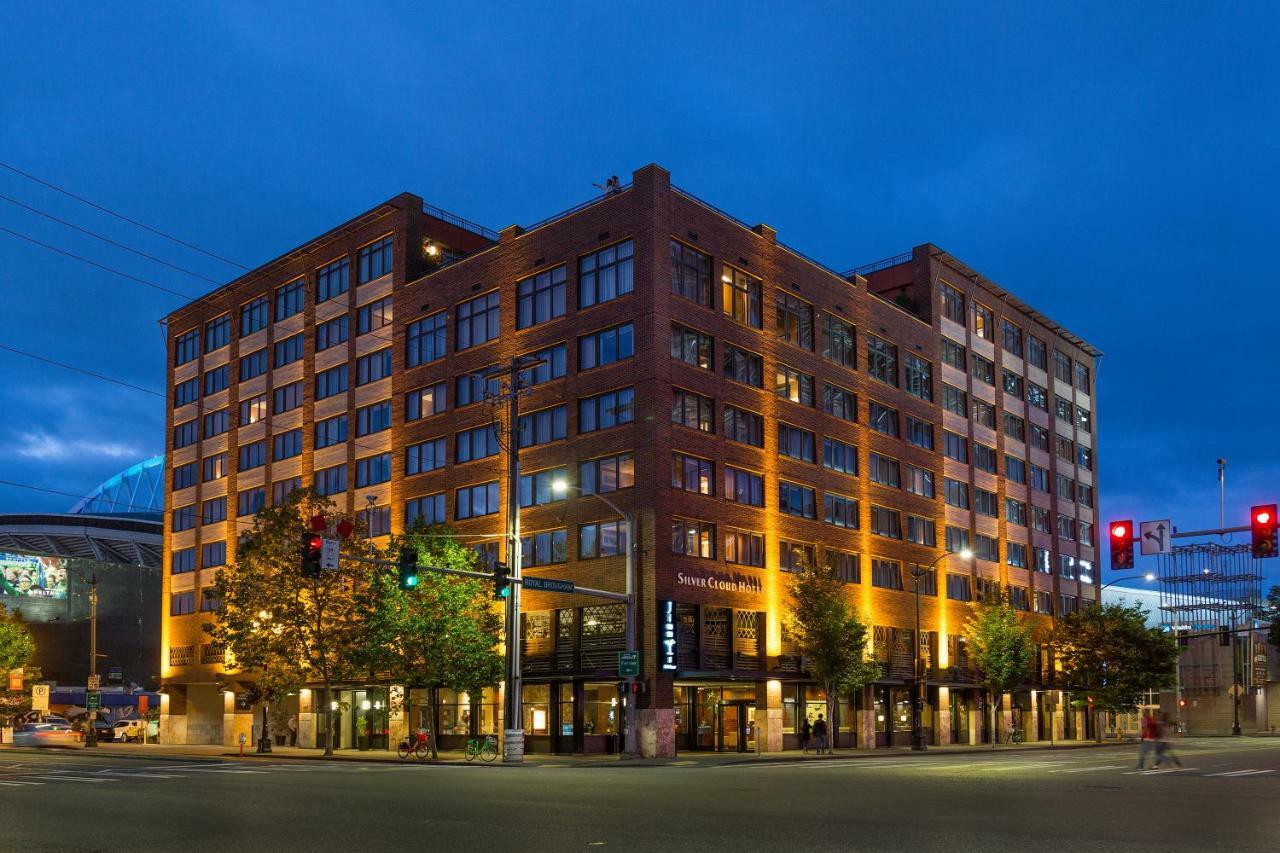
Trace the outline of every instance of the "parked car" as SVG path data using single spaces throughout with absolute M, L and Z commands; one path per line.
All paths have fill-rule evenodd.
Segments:
M 116 740 L 124 742 L 143 742 L 145 733 L 146 739 L 151 740 L 158 738 L 159 730 L 159 725 L 157 721 L 147 721 L 136 718 L 117 720 L 114 727 Z
M 84 737 L 82 733 L 74 730 L 68 726 L 48 723 L 29 723 L 21 726 L 14 734 L 14 744 L 24 746 L 80 748 L 84 746 Z
M 99 717 L 92 722 L 98 742 L 112 742 L 115 738 L 115 729 L 110 721 Z M 89 719 L 87 714 L 79 717 L 71 724 L 71 728 L 83 734 L 88 732 Z

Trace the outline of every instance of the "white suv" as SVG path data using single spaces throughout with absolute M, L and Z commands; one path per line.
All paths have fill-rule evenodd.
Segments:
M 140 719 L 123 719 L 115 722 L 115 739 L 124 742 L 129 741 L 140 742 L 144 741 L 144 734 L 151 739 L 158 736 L 158 724 Z

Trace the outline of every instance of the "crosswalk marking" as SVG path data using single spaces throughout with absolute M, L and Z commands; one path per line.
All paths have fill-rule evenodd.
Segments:
M 43 785 L 43 782 L 38 782 L 15 780 L 0 780 L 0 785 L 19 787 L 17 786 L 34 786 Z
M 1183 767 L 1160 769 L 1136 770 L 1128 771 L 1122 775 L 1142 775 L 1147 776 L 1183 772 L 1195 770 L 1199 768 Z
M 1206 776 L 1215 777 L 1236 777 L 1267 774 L 1275 772 L 1273 769 L 1247 769 L 1206 774 Z
M 1122 769 L 1123 765 L 1103 765 L 1099 766 L 1061 769 L 1048 771 L 1052 773 L 1075 773 L 1090 772 L 1102 770 L 1107 770 Z
M 57 781 L 73 781 L 93 783 L 106 783 L 115 782 L 118 780 L 106 778 L 93 778 L 80 776 L 62 775 L 39 775 L 31 774 L 29 778 Z

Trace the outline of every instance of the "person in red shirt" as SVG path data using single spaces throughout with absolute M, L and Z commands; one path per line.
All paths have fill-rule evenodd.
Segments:
M 1140 750 L 1137 765 L 1137 770 L 1145 770 L 1147 754 L 1156 752 L 1159 735 L 1157 720 L 1149 710 L 1144 712 L 1141 722 L 1141 735 Z

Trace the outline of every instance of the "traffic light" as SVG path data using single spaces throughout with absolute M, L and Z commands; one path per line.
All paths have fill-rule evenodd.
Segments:
M 1134 569 L 1133 525 L 1130 520 L 1111 522 L 1109 526 L 1111 555 L 1111 567 L 1113 571 L 1129 570 Z
M 493 566 L 494 599 L 500 601 L 505 601 L 510 595 L 510 581 L 508 564 L 504 562 L 495 562 Z
M 407 591 L 417 588 L 418 583 L 418 557 L 416 549 L 407 546 L 400 549 L 398 564 L 399 576 L 399 589 Z
M 301 547 L 301 573 L 303 577 L 313 578 L 321 576 L 321 559 L 323 547 L 323 537 L 318 533 L 308 533 L 303 535 Z
M 1250 515 L 1252 542 L 1252 557 L 1257 558 L 1271 558 L 1280 555 L 1277 545 L 1277 504 L 1252 506 Z

